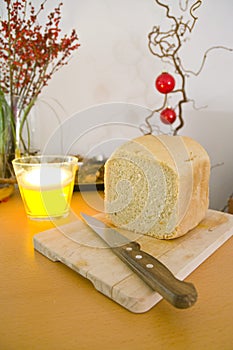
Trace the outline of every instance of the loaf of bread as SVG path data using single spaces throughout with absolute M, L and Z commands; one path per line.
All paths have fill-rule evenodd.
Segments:
M 114 152 L 105 164 L 105 213 L 109 220 L 117 227 L 152 236 L 161 239 L 172 239 L 183 235 L 196 226 L 205 216 L 209 203 L 209 189 L 210 161 L 207 153 L 201 145 L 194 140 L 187 137 L 163 135 L 157 136 L 145 135 L 125 143 Z

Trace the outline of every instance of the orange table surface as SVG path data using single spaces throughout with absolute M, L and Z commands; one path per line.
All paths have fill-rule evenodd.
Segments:
M 133 314 L 98 292 L 89 281 L 59 262 L 53 262 L 34 250 L 32 238 L 38 232 L 54 227 L 53 223 L 32 221 L 27 219 L 19 193 L 16 191 L 8 201 L 0 204 L 0 350 L 31 350 L 62 349 L 66 350 L 119 349 L 145 350 L 194 349 L 217 349 L 228 350 L 233 349 L 232 317 L 233 313 L 233 239 L 231 238 L 194 271 L 186 280 L 193 282 L 197 289 L 199 297 L 197 303 L 189 309 L 181 310 L 175 308 L 163 300 L 152 309 L 144 314 Z M 102 205 L 99 195 L 88 191 L 83 199 L 82 194 L 75 192 L 72 199 L 72 209 L 71 220 L 76 219 L 81 211 L 94 215 Z M 71 219 L 61 220 L 61 225 Z

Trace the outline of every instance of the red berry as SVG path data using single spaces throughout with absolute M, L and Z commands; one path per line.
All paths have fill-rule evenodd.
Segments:
M 170 92 L 174 89 L 175 85 L 175 80 L 171 74 L 165 72 L 163 73 L 157 77 L 155 84 L 157 90 L 161 93 L 166 94 Z
M 174 123 L 174 122 L 176 119 L 176 114 L 174 110 L 172 108 L 168 107 L 167 108 L 163 110 L 160 114 L 160 118 L 163 123 L 166 124 L 170 124 Z

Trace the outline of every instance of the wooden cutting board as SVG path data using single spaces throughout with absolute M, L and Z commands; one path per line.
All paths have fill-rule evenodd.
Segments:
M 90 228 L 80 220 L 65 225 L 42 232 L 34 236 L 34 245 L 35 249 L 53 261 L 60 261 L 75 271 L 91 281 L 96 289 L 105 295 L 129 310 L 136 313 L 146 312 L 163 298 L 148 286 L 120 260 Z M 184 236 L 170 241 L 158 240 L 154 238 L 131 233 L 126 233 L 130 238 L 138 241 L 143 250 L 158 258 L 162 262 L 181 280 L 185 278 L 228 239 L 233 235 L 233 215 L 227 214 L 220 212 L 209 210 L 205 219 L 194 229 Z

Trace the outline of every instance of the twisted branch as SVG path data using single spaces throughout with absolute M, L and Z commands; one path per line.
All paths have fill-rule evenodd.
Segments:
M 179 124 L 174 130 L 174 134 L 175 136 L 184 125 L 183 112 L 183 105 L 193 100 L 189 99 L 186 92 L 186 85 L 189 74 L 191 74 L 196 76 L 200 74 L 206 62 L 207 56 L 212 50 L 223 49 L 232 52 L 233 49 L 222 46 L 215 46 L 208 48 L 205 52 L 199 69 L 195 72 L 184 68 L 181 60 L 180 53 L 182 47 L 186 40 L 185 36 L 186 32 L 190 33 L 192 32 L 198 19 L 195 13 L 202 4 L 202 0 L 197 0 L 189 7 L 189 0 L 186 0 L 183 6 L 179 0 L 179 6 L 180 10 L 187 13 L 189 18 L 185 23 L 184 16 L 177 17 L 171 14 L 171 10 L 170 5 L 168 5 L 159 0 L 155 0 L 156 4 L 165 9 L 167 18 L 171 21 L 170 29 L 166 31 L 162 31 L 159 26 L 154 26 L 152 30 L 148 35 L 148 47 L 150 52 L 155 56 L 173 67 L 175 73 L 179 76 L 180 84 L 179 88 L 169 93 L 172 94 L 179 94 L 179 100 L 177 106 L 177 115 Z M 167 102 L 167 95 L 165 95 L 164 100 L 161 107 L 155 109 L 145 120 L 146 126 L 149 134 L 153 132 L 153 128 L 151 124 L 151 118 L 165 107 Z

